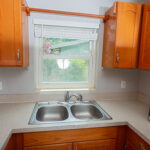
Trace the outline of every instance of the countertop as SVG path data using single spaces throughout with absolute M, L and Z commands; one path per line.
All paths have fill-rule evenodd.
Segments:
M 58 130 L 73 129 L 84 128 L 101 127 L 110 126 L 127 125 L 149 144 L 150 144 L 150 121 L 148 121 L 148 110 L 149 106 L 139 101 L 118 100 L 116 101 L 112 100 L 108 101 L 107 100 L 103 101 L 97 101 L 98 104 L 113 118 L 112 120 L 100 121 L 79 122 L 67 123 L 63 123 L 39 125 L 28 125 L 29 120 L 32 112 L 35 105 L 35 103 L 24 103 L 4 104 L 0 104 L 0 150 L 3 150 L 7 143 L 12 133 L 19 133 L 30 132 L 43 131 Z

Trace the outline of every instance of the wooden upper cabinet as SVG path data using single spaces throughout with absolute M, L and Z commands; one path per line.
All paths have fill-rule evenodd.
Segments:
M 137 68 L 138 53 L 139 45 L 139 33 L 141 21 L 141 17 L 142 5 L 140 4 L 124 2 L 116 2 L 113 7 L 108 10 L 105 15 L 107 16 L 105 20 L 104 21 L 104 34 L 103 53 L 102 66 L 108 68 Z
M 74 143 L 73 148 L 73 150 L 116 150 L 116 140 L 98 140 L 96 141 L 89 141 Z
M 25 8 L 25 1 L 17 0 L 0 0 L 0 66 L 7 67 L 23 67 L 28 66 L 29 61 L 28 58 L 29 58 L 28 53 L 29 50 L 28 45 L 28 19 Z
M 150 70 L 150 3 L 146 4 L 144 6 L 143 20 L 142 27 L 142 33 L 141 40 L 140 53 L 139 64 L 139 68 L 142 69 Z

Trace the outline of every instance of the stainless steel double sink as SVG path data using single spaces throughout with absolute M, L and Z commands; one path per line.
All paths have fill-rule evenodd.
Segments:
M 30 119 L 29 124 L 42 124 L 51 123 L 66 122 L 81 121 L 100 120 L 108 120 L 113 119 L 94 101 L 85 101 L 79 102 L 81 101 L 76 101 L 74 102 L 42 102 L 36 103 L 32 114 Z

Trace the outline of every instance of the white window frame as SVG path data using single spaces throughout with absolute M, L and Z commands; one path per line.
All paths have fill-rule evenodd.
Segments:
M 43 56 L 43 54 L 41 50 L 43 45 L 43 41 L 42 38 L 36 38 L 35 36 L 35 69 L 36 89 L 88 89 L 95 88 L 96 72 L 96 65 L 97 61 L 96 60 L 97 48 L 96 43 L 97 45 L 97 41 L 90 41 L 91 43 L 90 51 L 90 55 L 88 56 L 52 56 L 54 55 L 47 56 Z M 89 82 L 62 82 L 58 83 L 54 82 L 45 82 L 47 83 L 42 82 L 42 65 L 42 57 L 47 57 L 53 59 L 59 58 L 60 59 L 89 59 Z

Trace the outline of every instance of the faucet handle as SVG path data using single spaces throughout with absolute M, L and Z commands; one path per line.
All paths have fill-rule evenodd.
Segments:
M 79 101 L 83 101 L 83 97 L 79 92 L 77 95 L 77 100 Z

